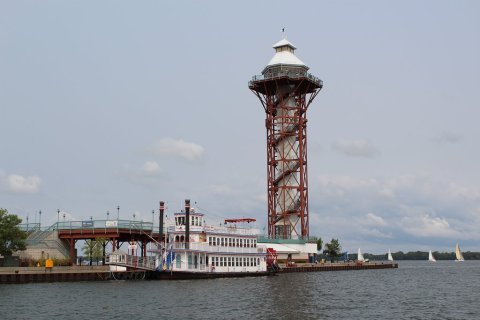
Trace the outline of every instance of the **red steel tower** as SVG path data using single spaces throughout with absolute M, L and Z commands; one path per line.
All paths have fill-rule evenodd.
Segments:
M 307 239 L 309 235 L 308 194 L 307 159 L 307 135 L 306 126 L 307 122 L 306 111 L 311 103 L 323 86 L 323 81 L 307 72 L 309 68 L 294 54 L 295 48 L 288 40 L 284 39 L 274 45 L 275 54 L 263 71 L 261 75 L 254 76 L 249 83 L 249 88 L 260 100 L 266 113 L 267 149 L 268 221 L 268 236 L 277 239 Z

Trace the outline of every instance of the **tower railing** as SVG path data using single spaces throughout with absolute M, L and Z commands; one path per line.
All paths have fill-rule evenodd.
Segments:
M 273 79 L 286 77 L 294 79 L 297 79 L 306 78 L 319 85 L 319 86 L 323 86 L 323 81 L 320 79 L 307 72 L 300 73 L 298 72 L 294 72 L 283 71 L 279 72 L 276 72 L 253 76 L 251 81 L 249 82 L 249 86 L 253 85 L 254 82 L 258 81 L 269 80 Z

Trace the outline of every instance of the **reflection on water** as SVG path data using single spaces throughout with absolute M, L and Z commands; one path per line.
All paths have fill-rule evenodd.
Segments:
M 415 319 L 480 319 L 480 309 L 477 305 L 480 300 L 480 261 L 467 261 L 460 263 L 441 261 L 435 263 L 417 261 L 399 263 L 399 269 L 366 270 L 311 273 L 294 273 L 267 277 L 255 278 L 167 281 L 127 281 L 5 285 L 0 285 L 0 319 L 98 319 L 187 319 L 340 319 L 364 318 Z

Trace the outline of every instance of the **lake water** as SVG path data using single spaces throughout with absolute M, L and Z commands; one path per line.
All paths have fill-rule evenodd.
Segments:
M 462 263 L 451 261 L 439 261 L 435 264 L 424 261 L 400 261 L 398 269 L 303 273 L 295 273 L 256 278 L 167 281 L 127 281 L 0 285 L 0 319 L 145 319 L 360 319 L 480 319 L 480 261 L 466 261 Z

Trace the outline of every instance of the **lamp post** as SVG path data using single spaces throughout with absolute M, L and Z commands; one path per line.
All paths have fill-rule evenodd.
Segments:
M 119 213 L 120 207 L 118 204 L 117 209 L 117 220 L 119 220 Z
M 155 219 L 154 215 L 155 217 L 155 210 L 152 210 L 152 232 L 154 229 Z
M 26 218 L 27 224 L 27 233 L 29 230 L 29 219 L 28 214 Z
M 109 211 L 106 212 L 107 217 L 107 221 L 109 218 Z
M 60 211 L 61 210 L 57 209 L 57 227 L 58 229 L 59 217 Z
M 39 229 L 41 229 L 41 216 L 42 212 L 40 209 L 39 214 Z

